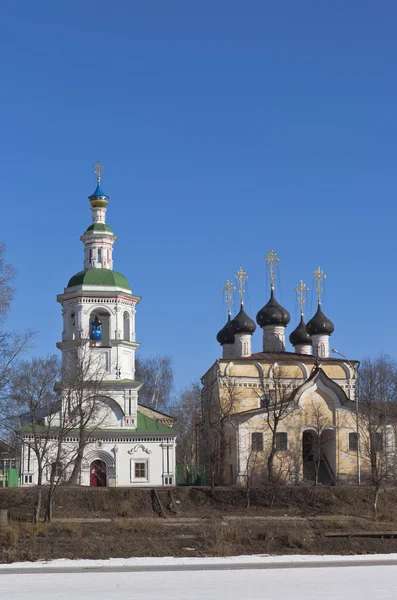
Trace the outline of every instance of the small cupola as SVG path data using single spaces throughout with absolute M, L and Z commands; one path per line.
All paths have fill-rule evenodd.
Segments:
M 234 354 L 234 349 L 235 337 L 231 330 L 230 331 L 231 314 L 229 310 L 228 315 L 228 320 L 224 327 L 219 331 L 216 337 L 217 341 L 222 347 L 222 358 L 233 358 Z
M 311 320 L 307 323 L 306 327 L 307 331 L 310 336 L 319 335 L 323 335 L 330 336 L 334 331 L 334 325 L 330 319 L 326 317 L 322 310 L 320 301 L 319 303 L 317 311 Z
M 257 314 L 256 318 L 258 325 L 262 328 L 263 334 L 263 352 L 285 352 L 285 328 L 290 321 L 290 315 L 288 311 L 281 306 L 275 297 L 275 285 L 276 275 L 278 268 L 279 259 L 275 251 L 271 249 L 266 255 L 265 260 L 267 265 L 269 278 L 271 283 L 271 288 L 270 299 L 266 304 Z
M 265 306 L 258 311 L 256 318 L 257 322 L 260 327 L 273 326 L 279 326 L 286 327 L 290 321 L 290 315 L 288 311 L 279 304 L 275 297 L 274 284 L 272 284 L 271 289 L 271 295 L 269 300 Z
M 300 313 L 301 315 L 300 322 L 294 331 L 290 334 L 289 339 L 290 343 L 294 346 L 295 352 L 299 354 L 311 354 L 312 341 L 310 335 L 308 334 L 307 327 L 304 320 L 304 307 L 306 300 L 307 293 L 309 289 L 301 279 L 296 288 L 294 288 L 297 293 L 297 299 L 300 306 Z
M 317 288 L 318 304 L 317 312 L 307 324 L 306 327 L 308 334 L 311 336 L 313 348 L 313 354 L 321 358 L 329 357 L 329 336 L 334 332 L 334 325 L 330 319 L 323 313 L 321 306 L 322 282 L 325 280 L 326 276 L 319 266 L 314 273 L 313 278 L 317 281 L 316 286 Z
M 307 331 L 303 313 L 301 313 L 301 317 L 300 322 L 294 331 L 290 334 L 289 339 L 290 343 L 294 346 L 296 352 L 300 354 L 310 354 L 311 352 L 312 341 L 310 336 Z
M 240 334 L 245 334 L 252 335 L 256 329 L 256 325 L 254 321 L 245 313 L 244 308 L 243 302 L 241 302 L 240 309 L 239 313 L 230 322 L 229 326 L 230 330 L 233 335 Z

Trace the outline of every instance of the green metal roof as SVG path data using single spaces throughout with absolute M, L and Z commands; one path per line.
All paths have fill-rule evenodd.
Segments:
M 177 434 L 176 430 L 138 412 L 137 417 L 137 426 L 134 430 L 127 428 L 109 429 L 101 428 L 90 430 L 91 429 L 86 429 L 88 436 L 91 432 L 93 435 L 98 434 L 104 435 L 123 434 L 127 435 L 140 434 Z M 17 430 L 20 434 L 33 432 L 32 425 L 25 425 Z M 37 434 L 48 432 L 48 427 L 40 425 L 36 425 L 35 430 Z M 79 430 L 72 428 L 66 433 L 69 435 L 77 434 Z M 55 433 L 60 429 L 55 427 L 50 429 Z
M 131 290 L 129 282 L 121 273 L 103 268 L 95 268 L 82 271 L 74 275 L 68 282 L 67 288 L 79 285 L 93 285 L 115 287 L 119 287 Z
M 136 431 L 139 433 L 176 433 L 176 430 L 165 425 L 156 420 L 149 417 L 139 412 L 137 414 L 137 426 Z
M 104 223 L 93 223 L 88 227 L 86 231 L 89 232 L 98 232 L 105 231 L 113 234 L 113 232 L 109 225 L 108 225 Z

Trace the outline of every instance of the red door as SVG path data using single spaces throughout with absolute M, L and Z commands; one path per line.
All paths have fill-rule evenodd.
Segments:
M 101 460 L 96 460 L 91 463 L 90 470 L 90 486 L 99 487 L 106 487 L 107 483 L 106 478 L 106 464 Z

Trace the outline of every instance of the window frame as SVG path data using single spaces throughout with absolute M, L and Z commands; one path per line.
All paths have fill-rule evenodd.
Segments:
M 136 459 L 131 459 L 130 470 L 130 481 L 133 482 L 149 482 L 149 461 L 144 459 L 140 459 L 138 458 Z M 144 464 L 145 466 L 145 476 L 143 477 L 136 476 L 136 465 L 138 465 L 139 464 Z
M 264 436 L 263 432 L 254 431 L 256 432 L 251 432 L 251 451 L 254 452 L 263 452 L 264 450 Z M 254 443 L 254 436 L 256 436 L 256 440 Z M 260 443 L 257 442 L 260 438 Z M 258 438 L 258 436 L 262 437 Z
M 357 452 L 358 450 L 358 437 L 357 432 L 352 431 L 354 432 L 348 432 L 348 451 L 351 452 Z M 351 440 L 352 439 L 356 440 L 355 441 L 352 445 Z
M 279 433 L 277 430 L 275 437 L 276 452 L 285 451 L 287 451 L 289 442 L 288 437 L 288 432 L 280 431 Z M 280 444 L 283 447 L 279 447 L 279 443 L 280 439 L 284 440 L 282 444 Z

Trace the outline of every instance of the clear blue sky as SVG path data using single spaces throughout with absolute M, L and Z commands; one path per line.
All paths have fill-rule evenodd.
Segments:
M 2 3 L 0 16 L 1 112 L 1 237 L 8 245 L 7 259 L 17 267 L 17 294 L 7 326 L 13 328 L 34 327 L 38 332 L 34 354 L 53 352 L 62 330 L 60 306 L 55 302 L 71 275 L 83 268 L 83 249 L 79 237 L 92 220 L 87 197 L 96 187 L 92 166 L 99 159 L 104 165 L 103 188 L 111 197 L 107 220 L 119 237 L 115 247 L 115 268 L 127 276 L 135 293 L 143 296 L 137 312 L 137 331 L 141 355 L 171 354 L 178 388 L 201 375 L 221 353 L 215 337 L 226 317 L 220 286 L 242 266 L 249 274 L 246 310 L 253 318 L 268 296 L 263 256 L 273 246 L 281 258 L 277 297 L 291 312 L 290 334 L 298 318 L 294 288 L 301 277 L 313 289 L 311 275 L 319 263 L 327 274 L 325 310 L 336 326 L 330 344 L 354 359 L 383 351 L 396 354 L 396 270 L 397 10 L 396 2 L 291 0 L 281 2 L 218 0 L 191 2 L 187 0 L 30 2 Z M 254 333 L 253 350 L 261 349 L 261 331 Z M 309 292 L 308 319 L 314 311 Z

